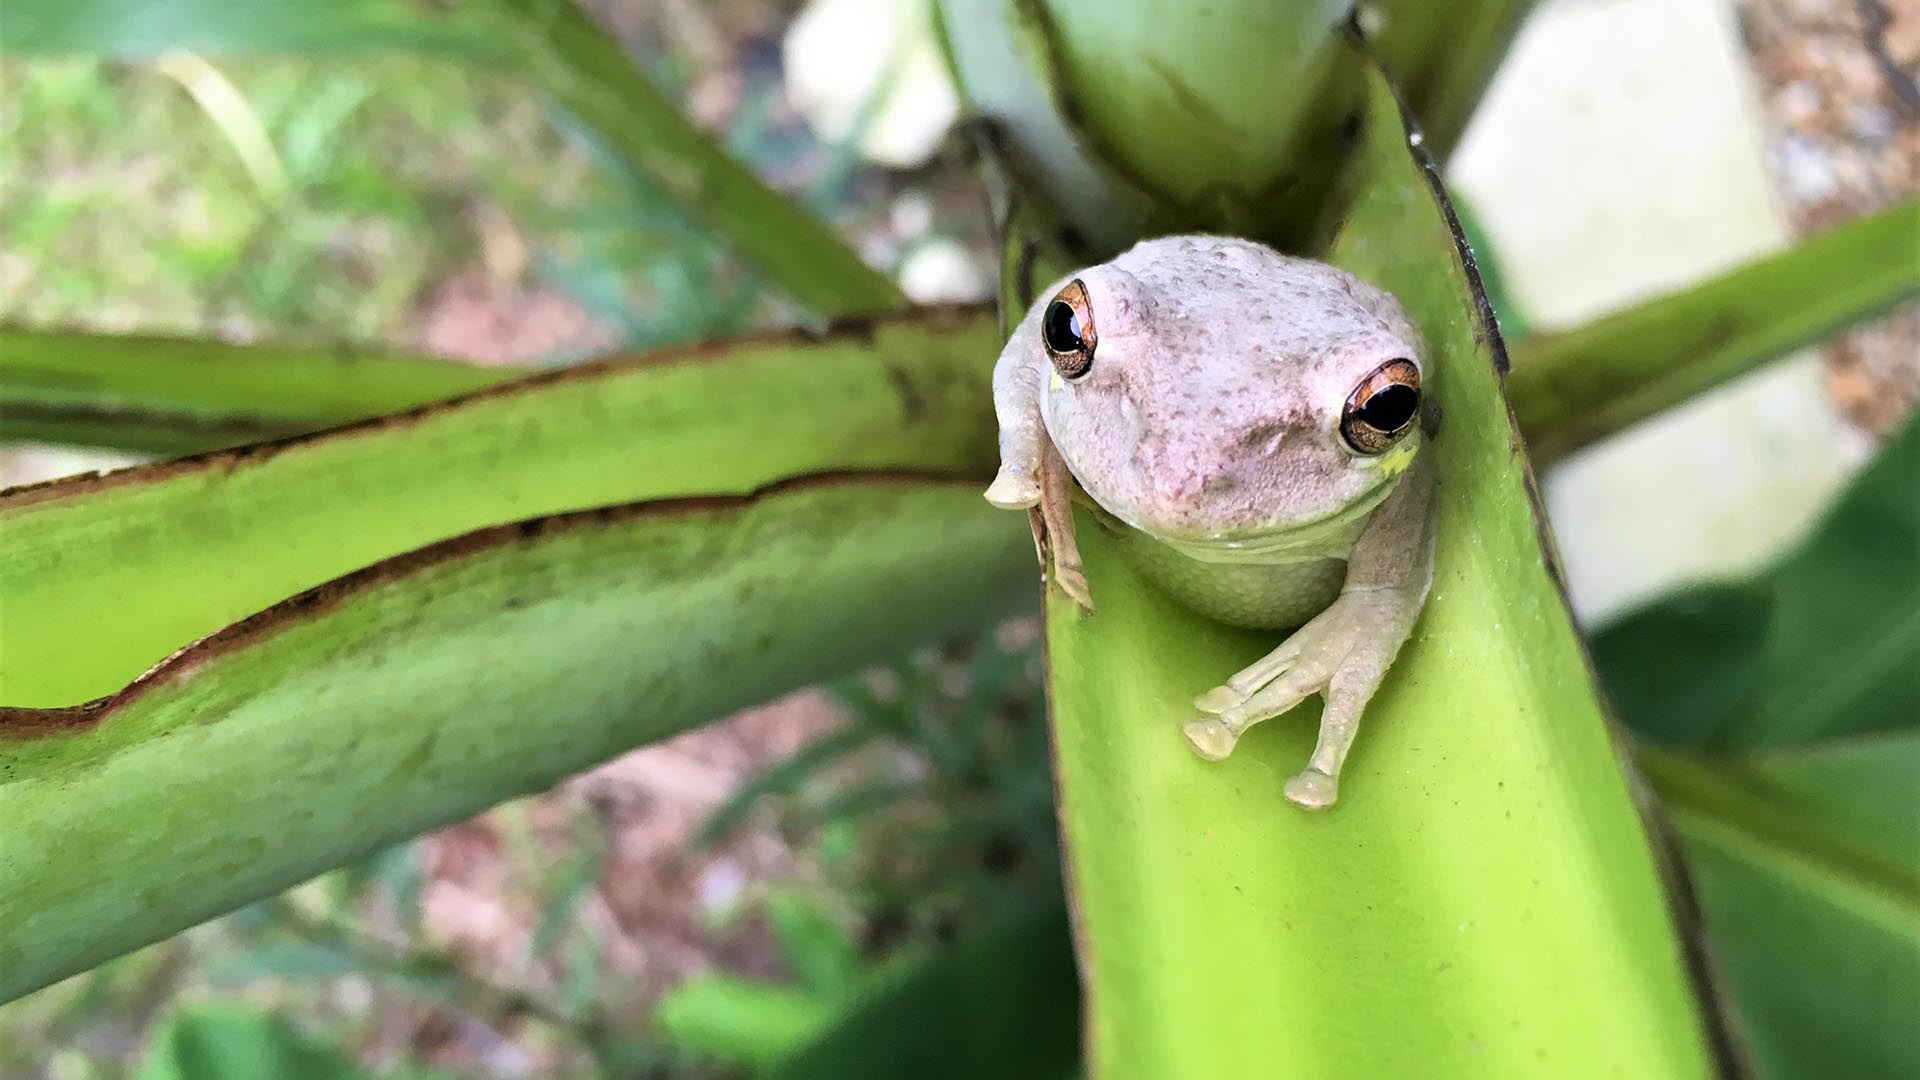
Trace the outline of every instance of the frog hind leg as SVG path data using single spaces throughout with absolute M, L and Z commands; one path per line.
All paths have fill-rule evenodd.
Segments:
M 1085 612 L 1092 613 L 1094 606 L 1077 545 L 1072 504 L 1072 477 L 1063 459 L 1049 439 L 1046 443 L 1040 471 L 1041 497 L 1034 514 L 1036 541 L 1041 549 L 1042 564 L 1065 593 Z

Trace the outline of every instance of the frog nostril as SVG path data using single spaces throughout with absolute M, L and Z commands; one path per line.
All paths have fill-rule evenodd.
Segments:
M 1286 425 L 1279 421 L 1270 421 L 1253 425 L 1242 433 L 1239 440 L 1240 445 L 1245 451 L 1264 456 L 1271 456 L 1278 452 L 1286 431 Z

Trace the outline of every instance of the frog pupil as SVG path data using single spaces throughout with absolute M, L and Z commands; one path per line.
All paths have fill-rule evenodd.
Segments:
M 1383 388 L 1371 395 L 1357 411 L 1357 419 L 1381 432 L 1392 432 L 1398 430 L 1410 421 L 1418 407 L 1419 393 L 1405 384 L 1395 384 Z
M 1043 340 L 1048 349 L 1056 353 L 1073 353 L 1083 348 L 1080 320 L 1072 305 L 1064 301 L 1056 300 L 1049 305 L 1043 318 Z

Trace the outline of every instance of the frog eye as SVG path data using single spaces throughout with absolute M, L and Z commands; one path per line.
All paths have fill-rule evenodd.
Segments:
M 1340 423 L 1341 434 L 1348 445 L 1359 454 L 1375 455 L 1386 451 L 1410 428 L 1419 412 L 1421 401 L 1421 383 L 1419 370 L 1411 360 L 1395 359 L 1380 366 L 1363 379 L 1348 396 Z
M 1085 376 L 1092 366 L 1097 340 L 1091 305 L 1086 288 L 1080 280 L 1076 279 L 1065 286 L 1047 306 L 1042 316 L 1040 329 L 1043 344 L 1055 368 L 1063 379 L 1074 380 Z

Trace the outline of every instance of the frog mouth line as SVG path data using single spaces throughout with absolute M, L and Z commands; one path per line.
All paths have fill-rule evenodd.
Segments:
M 1171 535 L 1124 519 L 1101 506 L 1098 512 L 1191 558 L 1205 562 L 1263 562 L 1277 555 L 1344 558 L 1354 539 L 1354 530 L 1388 497 L 1399 479 L 1398 474 L 1382 477 L 1380 482 L 1349 504 L 1315 518 L 1228 535 L 1184 536 Z

